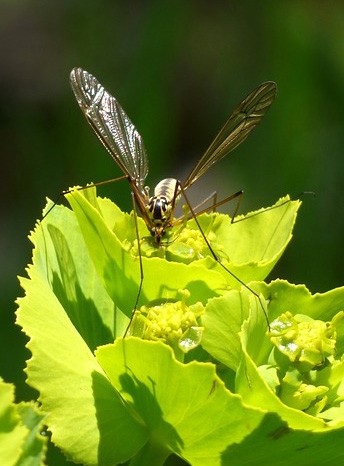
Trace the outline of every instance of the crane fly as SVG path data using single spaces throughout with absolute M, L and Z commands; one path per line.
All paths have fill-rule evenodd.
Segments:
M 154 190 L 154 195 L 150 196 L 149 188 L 145 186 L 145 181 L 148 174 L 148 160 L 143 141 L 139 133 L 115 98 L 109 94 L 94 76 L 80 68 L 73 68 L 70 77 L 71 85 L 78 103 L 87 120 L 97 136 L 120 168 L 128 180 L 138 207 L 150 233 L 159 245 L 165 231 L 173 225 L 173 216 L 176 204 L 180 196 L 216 162 L 228 154 L 244 141 L 261 120 L 275 98 L 277 85 L 273 82 L 266 82 L 260 85 L 243 100 L 231 115 L 213 142 L 192 170 L 184 182 L 171 178 L 164 179 L 158 183 Z
M 271 105 L 276 95 L 277 88 L 275 83 L 271 81 L 262 83 L 241 102 L 230 116 L 210 146 L 191 171 L 184 182 L 171 178 L 167 178 L 159 182 L 151 196 L 149 188 L 144 184 L 148 173 L 148 159 L 143 141 L 139 133 L 115 98 L 109 94 L 96 78 L 86 71 L 80 68 L 73 68 L 70 77 L 71 86 L 81 110 L 97 136 L 124 174 L 123 178 L 127 178 L 131 188 L 132 195 L 150 234 L 154 237 L 157 247 L 166 231 L 174 225 L 174 212 L 178 200 L 182 194 L 192 213 L 191 206 L 184 192 L 197 181 L 213 164 L 227 155 L 243 142 L 259 123 Z M 257 294 L 221 263 L 212 249 L 198 222 L 195 213 L 192 214 L 210 251 L 217 262 L 261 301 Z M 141 289 L 143 277 L 142 264 L 140 264 L 141 270 L 141 281 L 139 293 Z

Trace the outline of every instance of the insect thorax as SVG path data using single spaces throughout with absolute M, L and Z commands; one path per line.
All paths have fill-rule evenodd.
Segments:
M 158 183 L 154 190 L 154 195 L 150 197 L 147 207 L 147 213 L 152 223 L 151 234 L 156 237 L 161 237 L 164 233 L 166 228 L 170 227 L 176 201 L 176 197 L 178 190 L 178 181 L 172 178 L 167 178 Z

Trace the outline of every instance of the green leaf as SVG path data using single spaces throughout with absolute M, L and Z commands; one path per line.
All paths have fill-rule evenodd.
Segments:
M 20 457 L 23 445 L 28 434 L 28 430 L 22 423 L 15 404 L 14 403 L 14 385 L 5 383 L 0 379 L 0 462 L 2 466 L 14 466 Z
M 265 324 L 263 315 L 259 308 L 251 306 L 249 318 L 244 322 L 240 335 L 243 353 L 243 357 L 237 373 L 236 388 L 249 405 L 260 407 L 279 414 L 291 428 L 319 430 L 328 429 L 330 425 L 324 423 L 320 416 L 316 417 L 286 406 L 277 396 L 259 372 L 258 365 L 262 364 L 261 347 L 267 348 L 266 355 L 269 354 L 268 336 L 261 332 Z M 327 293 L 312 296 L 305 286 L 298 286 L 289 284 L 284 281 L 278 280 L 268 285 L 261 283 L 254 284 L 255 291 L 261 291 L 265 298 L 269 300 L 268 311 L 269 318 L 280 315 L 287 311 L 297 314 L 302 313 L 313 318 L 331 320 L 343 309 L 344 301 L 344 287 L 333 290 Z M 310 380 L 309 385 L 326 386 L 326 378 L 330 381 L 329 370 L 325 366 L 323 376 L 321 371 L 317 371 L 317 375 Z M 335 371 L 332 376 L 339 397 L 342 396 L 343 390 L 342 385 L 338 386 L 338 378 Z M 332 394 L 332 400 L 336 396 Z M 335 365 L 334 370 L 339 366 Z
M 202 347 L 212 355 L 217 360 L 235 371 L 238 367 L 241 359 L 241 343 L 238 335 L 243 322 L 248 316 L 248 303 L 243 303 L 243 300 L 248 298 L 237 290 L 232 290 L 220 297 L 209 300 L 206 306 L 204 316 L 202 316 L 202 323 L 204 327 L 202 342 Z
M 235 371 L 237 370 L 242 358 L 242 344 L 240 340 L 239 333 L 243 323 L 246 319 L 250 319 L 251 323 L 255 327 L 257 342 L 254 349 L 255 357 L 255 363 L 259 365 L 263 364 L 271 350 L 271 342 L 266 338 L 267 324 L 261 305 L 258 300 L 251 291 L 243 287 L 241 291 L 231 290 L 219 298 L 215 298 L 208 301 L 202 321 L 204 328 L 202 343 L 203 348 L 211 354 L 216 359 Z M 251 283 L 248 285 L 254 287 L 257 283 Z M 259 319 L 254 320 L 254 315 L 259 316 Z M 254 314 L 251 309 L 255 309 Z
M 343 404 L 344 396 L 344 360 L 343 355 L 340 361 L 331 362 L 333 363 L 320 371 L 315 372 L 314 382 L 318 385 L 324 385 L 330 388 L 327 393 L 328 403 L 331 407 L 319 413 L 318 416 L 327 420 L 329 425 L 340 427 L 344 427 L 344 402 Z
M 278 279 L 268 284 L 261 282 L 256 284 L 255 289 L 256 292 L 261 292 L 269 303 L 269 317 L 271 322 L 287 310 L 293 314 L 304 314 L 314 319 L 318 319 L 326 321 L 331 321 L 334 316 L 344 308 L 344 287 L 339 287 L 324 293 L 316 293 L 312 295 L 305 285 L 297 285 L 291 284 L 285 280 Z
M 0 380 L 0 464 L 3 466 L 42 466 L 44 463 L 47 440 L 41 433 L 45 416 L 34 403 L 14 403 L 14 387 Z
M 102 344 L 113 341 L 116 329 L 114 324 L 115 320 L 114 304 L 102 285 L 86 247 L 76 219 L 70 209 L 57 204 L 44 220 L 37 224 L 35 231 L 30 236 L 30 240 L 34 244 L 33 259 L 33 266 L 37 275 L 47 282 L 74 325 L 87 343 L 91 350 Z
M 344 416 L 344 406 L 343 402 L 337 407 L 332 407 L 325 411 L 324 411 L 318 415 L 321 417 L 325 419 L 329 419 L 333 420 L 328 423 L 337 427 L 343 427 L 344 425 L 344 420 L 343 422 Z
M 150 434 L 148 442 L 151 448 L 156 448 L 156 454 L 164 450 L 164 457 L 173 452 L 189 461 L 193 466 L 220 465 L 223 452 L 231 445 L 240 442 L 258 427 L 263 415 L 261 411 L 245 407 L 239 397 L 226 390 L 223 383 L 216 375 L 214 364 L 194 362 L 184 365 L 175 359 L 170 348 L 159 342 L 147 342 L 131 336 L 123 340 L 119 339 L 113 344 L 99 348 L 96 352 L 97 358 L 116 390 L 120 391 L 123 397 L 146 423 Z M 139 453 L 140 465 L 161 463 L 149 463 L 145 456 L 147 446 Z
M 343 464 L 344 456 L 343 441 L 344 443 L 344 429 L 319 432 L 313 432 L 301 430 L 291 430 L 286 423 L 281 423 L 280 419 L 275 415 L 271 413 L 264 418 L 259 428 L 241 442 L 230 446 L 223 456 L 223 465 L 238 466 L 269 464 L 276 466 L 322 466 L 336 464 Z
M 273 346 L 268 334 L 264 315 L 257 301 L 246 288 L 239 292 L 232 290 L 223 296 L 209 300 L 202 321 L 204 328 L 202 346 L 215 358 L 236 372 L 235 389 L 249 405 L 259 407 L 278 414 L 287 422 L 290 427 L 317 430 L 331 425 L 340 427 L 344 419 L 340 420 L 339 413 L 326 410 L 323 415 L 314 416 L 288 406 L 278 398 L 279 385 L 275 375 L 266 369 L 272 364 L 270 357 L 273 351 Z M 268 316 L 279 314 L 291 309 L 296 313 L 307 313 L 315 318 L 333 319 L 333 328 L 338 330 L 336 350 L 337 358 L 341 357 L 341 310 L 344 306 L 344 288 L 333 290 L 325 294 L 312 296 L 304 286 L 294 286 L 280 279 L 268 285 L 258 282 L 249 284 L 257 292 L 261 291 L 268 301 Z M 304 405 L 307 393 L 311 391 L 314 402 L 325 392 L 328 402 L 338 406 L 338 402 L 343 399 L 344 392 L 342 378 L 342 362 L 335 360 L 331 364 L 310 373 L 307 380 L 301 380 L 301 385 L 306 392 L 301 394 Z M 313 408 L 322 410 L 327 402 L 322 400 L 323 405 Z M 285 396 L 285 386 L 280 395 Z M 327 424 L 323 423 L 322 417 L 328 420 Z M 309 338 L 308 334 L 304 338 L 305 342 Z M 295 399 L 292 403 L 301 403 Z M 320 327 L 320 322 L 314 325 Z
M 21 459 L 17 462 L 16 466 L 40 466 L 44 464 L 48 438 L 42 434 L 43 426 L 46 417 L 33 402 L 27 403 L 21 402 L 23 403 L 18 404 L 18 412 L 21 418 L 23 425 L 25 425 L 28 430 L 28 434 L 22 447 Z
M 204 232 L 209 230 L 211 221 L 213 222 L 212 229 L 216 236 L 216 242 L 223 246 L 223 251 L 219 255 L 227 255 L 229 260 L 223 260 L 224 265 L 245 283 L 252 281 L 264 280 L 280 258 L 292 237 L 292 231 L 296 220 L 297 212 L 301 204 L 301 201 L 293 201 L 287 196 L 282 198 L 270 207 L 251 212 L 244 216 L 237 216 L 232 224 L 230 217 L 226 215 L 220 215 L 213 221 L 211 216 L 203 215 L 198 218 Z M 231 287 L 240 288 L 241 284 L 232 277 L 228 279 Z
M 261 329 L 264 324 L 264 318 L 255 307 L 251 311 L 254 317 L 244 322 L 240 336 L 242 347 L 242 359 L 237 372 L 236 383 L 236 390 L 242 397 L 249 406 L 259 407 L 269 412 L 275 412 L 287 423 L 289 427 L 295 429 L 316 430 L 320 431 L 326 429 L 326 425 L 322 420 L 306 414 L 299 410 L 291 408 L 286 405 L 281 401 L 262 376 L 250 354 L 254 355 L 254 348 L 262 344 L 263 339 L 268 337 L 262 335 Z M 260 320 L 261 324 L 257 326 L 252 322 Z
M 140 285 L 140 266 L 138 256 L 133 256 L 130 251 L 130 244 L 136 239 L 134 215 L 120 214 L 116 205 L 111 205 L 110 201 L 95 197 L 94 189 L 88 189 L 87 197 L 77 190 L 70 193 L 67 197 L 76 215 L 91 257 L 108 293 L 123 312 L 130 318 Z M 214 249 L 217 254 L 217 243 L 224 244 L 224 251 L 219 254 L 224 265 L 244 282 L 256 279 L 263 279 L 271 270 L 280 257 L 291 238 L 291 234 L 300 202 L 283 198 L 274 206 L 263 212 L 251 213 L 245 219 L 239 218 L 237 223 L 231 224 L 229 216 L 218 214 L 202 215 L 198 219 L 206 235 L 212 236 L 212 231 L 216 238 Z M 192 302 L 200 301 L 204 302 L 211 297 L 222 294 L 229 286 L 239 288 L 241 283 L 216 262 L 207 249 L 207 257 L 186 264 L 179 262 L 167 261 L 162 257 L 142 257 L 142 262 L 144 277 L 139 305 L 156 300 L 175 299 L 178 289 L 187 289 L 191 292 Z M 170 245 L 157 246 L 150 245 L 153 239 L 149 238 L 141 246 L 142 251 L 150 248 L 155 254 L 177 258 L 180 247 L 177 235 Z M 140 238 L 147 236 L 148 232 L 141 218 L 137 218 Z M 194 220 L 190 220 L 187 227 L 199 230 Z M 169 247 L 173 253 L 168 255 Z M 204 273 L 205 267 L 207 271 L 206 279 Z M 184 256 L 184 248 L 180 260 Z M 229 256 L 230 261 L 224 260 Z
M 205 314 L 201 317 L 204 328 L 202 347 L 188 352 L 187 357 L 209 358 L 209 354 L 222 364 L 216 375 L 215 364 L 194 361 L 185 365 L 177 361 L 171 349 L 160 342 L 143 341 L 133 337 L 112 341 L 126 328 L 122 312 L 130 316 L 140 282 L 139 260 L 133 253 L 136 237 L 134 215 L 123 214 L 111 201 L 96 198 L 94 189 L 83 192 L 75 191 L 68 196 L 76 215 L 68 209 L 57 206 L 30 237 L 35 245 L 33 264 L 28 269 L 29 279 L 20 279 L 26 295 L 19 300 L 18 321 L 30 339 L 28 345 L 33 357 L 27 363 L 28 382 L 40 392 L 40 399 L 54 443 L 73 461 L 94 465 L 115 465 L 130 460 L 131 465 L 161 465 L 172 452 L 196 466 L 214 465 L 253 464 L 259 459 L 275 464 L 326 464 L 326 451 L 339 461 L 344 456 L 340 449 L 333 452 L 333 439 L 342 439 L 343 365 L 338 356 L 344 352 L 344 324 L 339 320 L 335 327 L 336 352 L 326 358 L 338 358 L 320 371 L 318 367 L 309 376 L 308 386 L 326 386 L 327 408 L 318 403 L 316 394 L 307 413 L 284 404 L 278 396 L 282 379 L 275 361 L 263 311 L 256 297 L 247 289 L 228 291 L 229 283 L 238 284 L 209 254 L 202 244 L 204 258 L 187 264 L 179 261 L 179 254 L 189 261 L 187 248 L 178 249 L 179 226 L 171 235 L 172 243 L 157 248 L 149 237 L 143 220 L 138 218 L 138 227 L 147 256 L 142 258 L 144 278 L 140 303 L 163 304 L 177 299 L 182 288 L 190 293 L 190 305 L 200 301 L 205 305 Z M 244 282 L 249 277 L 262 277 L 277 261 L 289 241 L 299 202 L 281 201 L 282 205 L 238 223 L 230 224 L 230 220 L 218 214 L 198 217 L 216 253 Z M 269 285 L 250 281 L 249 286 L 267 300 L 270 321 L 286 312 L 310 315 L 315 319 L 331 320 L 344 306 L 344 289 L 333 290 L 327 294 L 311 296 L 306 288 L 277 281 Z M 220 376 L 224 374 L 236 394 L 226 389 Z M 172 249 L 175 262 L 166 260 L 168 249 Z M 238 243 L 233 256 L 228 252 Z M 186 227 L 195 226 L 191 219 Z M 192 240 L 198 242 L 197 233 Z
M 124 214 L 121 220 L 110 229 L 107 222 L 108 214 L 104 217 L 100 214 L 103 204 L 101 199 L 97 198 L 97 204 L 92 206 L 79 191 L 74 191 L 68 195 L 68 199 L 77 217 L 91 257 L 108 293 L 123 312 L 130 318 L 136 299 L 140 282 L 140 271 L 139 258 L 132 255 L 128 249 L 128 245 L 119 238 L 123 236 L 124 222 L 128 222 L 124 230 L 132 237 L 135 232 L 135 226 L 133 218 Z M 142 257 L 144 280 L 139 305 L 159 299 L 160 301 L 176 298 L 179 289 L 189 289 L 191 296 L 191 304 L 198 301 L 204 302 L 209 298 L 224 291 L 227 286 L 226 282 L 218 268 L 218 264 L 209 257 L 188 265 L 174 262 L 169 262 L 159 257 Z M 109 209 L 109 203 L 105 202 L 106 208 Z M 207 276 L 203 275 L 207 266 Z M 114 210 L 119 210 L 115 205 Z
M 140 420 L 132 417 L 119 394 L 115 391 L 97 362 L 90 349 L 74 325 L 52 289 L 51 285 L 38 266 L 34 265 L 29 268 L 30 279 L 21 279 L 21 284 L 27 294 L 18 300 L 17 321 L 31 340 L 27 345 L 33 356 L 27 363 L 28 383 L 39 391 L 43 411 L 47 414 L 47 425 L 52 434 L 52 440 L 72 461 L 93 464 L 111 465 L 124 462 L 140 449 L 146 438 L 145 430 Z M 119 432 L 130 433 L 130 441 L 125 442 Z

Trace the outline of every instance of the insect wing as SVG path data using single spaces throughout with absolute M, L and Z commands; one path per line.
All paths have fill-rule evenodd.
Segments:
M 238 106 L 231 115 L 208 149 L 190 173 L 183 185 L 185 190 L 190 186 L 212 166 L 216 162 L 221 159 L 232 151 L 247 138 L 250 133 L 259 123 L 275 98 L 277 89 L 276 83 L 272 82 L 263 83 L 248 95 Z
M 124 111 L 115 98 L 108 93 L 95 77 L 86 71 L 80 68 L 74 68 L 71 73 L 70 78 L 71 86 L 80 107 L 86 118 L 93 129 L 97 136 L 124 173 L 131 179 L 139 190 L 143 192 L 144 183 L 148 172 L 148 161 L 144 145 L 140 135 Z

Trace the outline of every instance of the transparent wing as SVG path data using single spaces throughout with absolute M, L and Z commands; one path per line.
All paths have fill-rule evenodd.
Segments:
M 277 87 L 275 82 L 265 82 L 258 87 L 243 100 L 233 112 L 208 149 L 190 173 L 183 185 L 185 190 L 190 186 L 212 166 L 216 162 L 228 154 L 232 151 L 247 138 L 250 133 L 258 124 L 268 110 L 276 95 Z
M 93 75 L 80 68 L 74 68 L 70 75 L 71 86 L 80 107 L 97 136 L 124 173 L 130 177 L 140 191 L 142 192 L 145 180 L 148 173 L 148 161 L 144 145 L 140 135 L 116 99 L 109 94 Z

